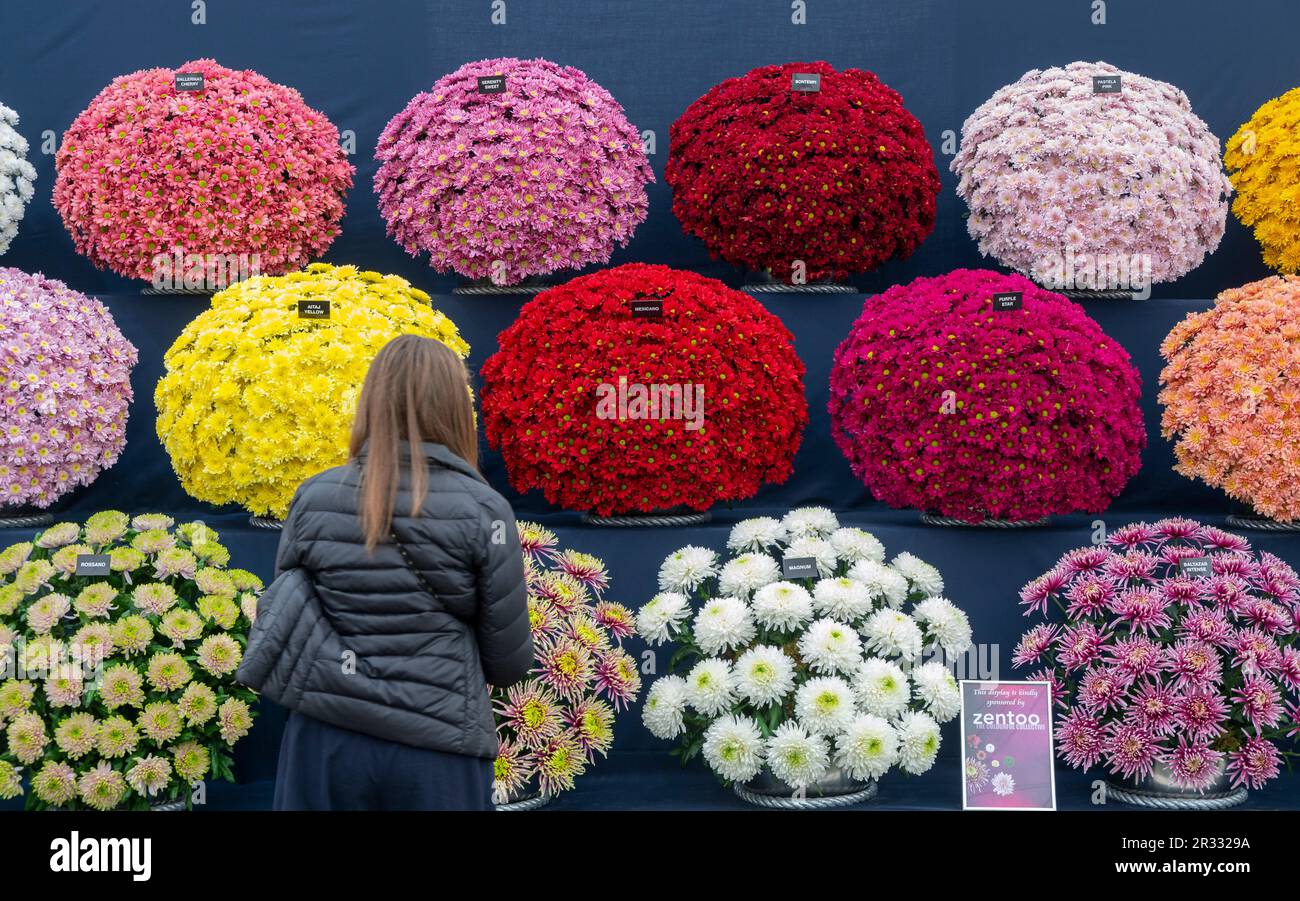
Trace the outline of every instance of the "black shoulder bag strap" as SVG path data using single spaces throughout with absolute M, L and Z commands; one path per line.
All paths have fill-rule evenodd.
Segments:
M 422 587 L 430 596 L 441 610 L 460 620 L 465 621 L 462 617 L 447 609 L 441 600 L 437 592 L 421 571 L 415 564 L 405 546 L 397 536 L 396 530 L 390 528 L 390 537 L 400 553 L 407 568 L 417 579 Z

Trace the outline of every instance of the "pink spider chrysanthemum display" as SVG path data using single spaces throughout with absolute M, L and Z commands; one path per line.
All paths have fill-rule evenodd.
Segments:
M 524 553 L 531 635 L 535 650 L 535 666 L 529 678 L 505 690 L 493 690 L 499 745 L 494 774 L 498 798 L 513 799 L 527 794 L 534 785 L 544 798 L 572 788 L 577 777 L 612 745 L 615 713 L 635 700 L 642 684 L 635 660 L 621 648 L 621 640 L 633 632 L 633 615 L 627 607 L 601 597 L 610 582 L 603 563 L 592 555 L 558 548 L 556 534 L 535 523 L 519 522 L 518 529 Z
M 338 131 L 325 115 L 307 106 L 298 91 L 274 83 L 256 72 L 230 69 L 203 58 L 174 69 L 156 68 L 121 76 L 101 91 L 67 129 L 56 156 L 54 203 L 77 248 L 97 266 L 133 278 L 151 279 L 159 255 L 247 255 L 249 268 L 270 276 L 296 270 L 320 256 L 337 236 L 354 170 L 340 145 Z
M 1279 746 L 1300 732 L 1300 639 L 1300 576 L 1285 562 L 1268 552 L 1254 553 L 1245 538 L 1188 520 L 1176 518 L 1125 526 L 1111 533 L 1104 546 L 1069 551 L 1052 569 L 1020 590 L 1026 615 L 1042 619 L 1025 632 L 1013 654 L 1013 666 L 1035 670 L 1030 678 L 1050 682 L 1060 713 L 1055 732 L 1058 756 L 1078 770 L 1101 764 L 1114 776 L 1141 780 L 1161 766 L 1181 788 L 1203 793 L 1225 770 L 1233 787 L 1260 788 L 1277 775 L 1283 758 L 1293 753 Z
M 63 282 L 9 268 L 0 268 L 0 507 L 47 507 L 72 489 L 91 483 L 103 470 L 114 465 L 125 443 L 125 429 L 133 394 L 129 376 L 137 360 L 137 349 L 121 334 L 109 310 L 98 301 L 68 288 Z
M 502 58 L 469 62 L 412 99 L 385 127 L 375 152 L 380 165 L 373 182 L 389 232 L 412 256 L 427 253 L 435 270 L 513 285 L 527 277 L 607 262 L 616 246 L 625 246 L 647 213 L 646 184 L 655 180 L 638 135 L 615 98 L 579 70 L 543 60 Z

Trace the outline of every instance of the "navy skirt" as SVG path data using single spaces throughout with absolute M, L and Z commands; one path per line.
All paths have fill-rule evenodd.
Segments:
M 492 760 L 417 748 L 347 730 L 292 711 L 288 718 L 280 752 L 274 800 L 274 810 L 490 810 L 493 772 Z

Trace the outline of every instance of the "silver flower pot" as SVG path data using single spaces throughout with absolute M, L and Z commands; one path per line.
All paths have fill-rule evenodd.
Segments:
M 186 810 L 186 802 L 182 799 L 179 800 L 165 801 L 150 804 L 150 811 L 155 812 L 180 812 Z
M 1202 792 L 1178 785 L 1170 769 L 1163 764 L 1157 764 L 1149 776 L 1139 779 L 1107 780 L 1107 798 L 1131 805 L 1151 808 L 1175 810 L 1206 810 L 1223 809 L 1239 805 L 1248 798 L 1248 790 L 1243 787 L 1233 789 L 1224 763 L 1220 760 L 1214 781 Z
M 810 810 L 849 806 L 867 801 L 876 796 L 878 788 L 876 781 L 864 782 L 851 778 L 841 768 L 832 768 L 819 780 L 800 792 L 774 775 L 765 765 L 763 770 L 747 783 L 733 783 L 733 790 L 742 800 L 757 806 L 788 810 Z
M 524 812 L 538 809 L 547 806 L 558 796 L 554 793 L 542 791 L 538 782 L 535 777 L 530 779 L 525 784 L 516 789 L 508 791 L 503 794 L 494 786 L 493 803 L 495 810 L 499 812 Z

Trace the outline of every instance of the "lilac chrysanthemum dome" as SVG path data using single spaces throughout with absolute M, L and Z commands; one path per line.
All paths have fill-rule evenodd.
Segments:
M 71 489 L 88 484 L 116 461 L 125 443 L 125 429 L 132 395 L 130 376 L 138 350 L 123 337 L 108 309 L 97 300 L 70 289 L 62 282 L 10 268 L 0 268 L 0 507 L 47 507 Z
M 413 257 L 427 252 L 435 269 L 510 285 L 530 276 L 608 262 L 615 247 L 625 245 L 647 214 L 646 184 L 654 180 L 637 132 L 611 95 L 579 70 L 543 60 L 502 58 L 469 63 L 437 81 L 431 90 L 419 94 L 387 124 L 378 142 L 375 188 L 388 231 Z

